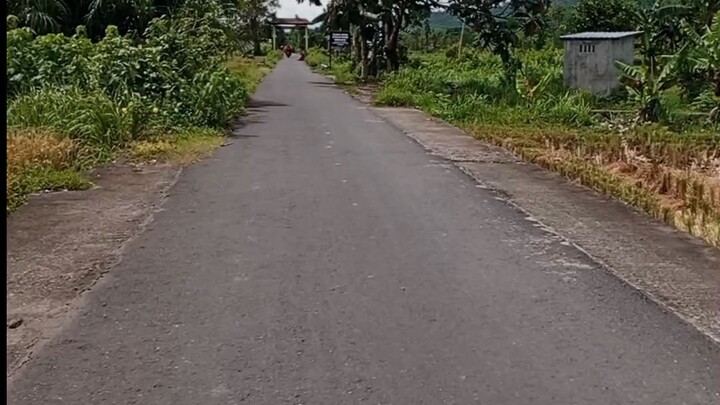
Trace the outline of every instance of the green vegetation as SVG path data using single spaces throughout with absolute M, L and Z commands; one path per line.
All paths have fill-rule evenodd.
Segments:
M 639 9 L 639 2 L 635 0 L 582 0 L 575 8 L 573 27 L 574 31 L 630 31 L 634 29 L 636 24 L 636 20 L 635 16 Z
M 145 161 L 154 160 L 183 165 L 191 164 L 207 156 L 215 149 L 223 144 L 225 138 L 222 131 L 211 128 L 187 128 L 171 134 L 160 134 L 152 136 L 147 139 L 135 141 L 129 146 L 132 157 Z
M 275 51 L 262 58 L 229 57 L 243 48 L 239 42 L 245 31 L 234 26 L 235 20 L 228 17 L 241 15 L 246 9 L 238 8 L 234 12 L 216 1 L 187 0 L 168 14 L 129 26 L 105 25 L 105 36 L 99 36 L 93 24 L 78 26 L 73 35 L 65 35 L 67 18 L 62 1 L 56 1 L 57 9 L 38 9 L 44 2 L 30 2 L 20 8 L 21 17 L 8 16 L 9 28 L 19 24 L 27 26 L 8 30 L 6 46 L 7 68 L 7 147 L 8 213 L 18 207 L 29 193 L 45 190 L 86 188 L 90 183 L 81 176 L 84 171 L 127 151 L 138 157 L 168 160 L 180 163 L 190 162 L 222 143 L 224 131 L 242 112 L 250 93 L 280 57 Z M 88 15 L 88 21 L 105 21 L 113 16 Z M 126 11 L 128 16 L 136 16 L 137 7 Z M 141 26 L 143 30 L 141 35 L 135 30 Z M 59 32 L 39 35 L 35 32 Z
M 420 49 L 399 72 L 385 76 L 375 102 L 383 105 L 416 107 L 459 126 L 480 139 L 505 147 L 526 159 L 630 204 L 716 245 L 720 245 L 720 125 L 718 118 L 720 94 L 718 55 L 720 47 L 720 14 L 712 25 L 700 26 L 686 17 L 695 14 L 704 22 L 707 9 L 700 7 L 695 10 L 683 6 L 684 13 L 671 14 L 672 6 L 656 4 L 638 11 L 634 24 L 648 29 L 642 37 L 635 66 L 617 64 L 622 68 L 624 88 L 604 99 L 563 87 L 563 51 L 552 41 L 538 47 L 537 37 L 543 32 L 526 32 L 522 25 L 497 30 L 486 27 L 467 38 L 476 48 L 459 50 L 452 42 L 442 51 L 430 40 L 433 34 L 417 30 L 409 32 L 404 40 Z M 514 37 L 497 36 L 505 29 L 515 29 Z M 585 6 L 602 7 L 602 2 L 580 1 Z M 665 32 L 676 38 L 668 41 Z
M 311 48 L 305 59 L 308 65 L 315 70 L 319 71 L 332 77 L 334 81 L 340 84 L 347 84 L 355 82 L 357 80 L 357 76 L 352 72 L 352 62 L 346 57 L 348 56 L 340 55 L 334 56 L 331 65 L 327 51 L 317 48 Z
M 90 183 L 74 169 L 78 157 L 82 152 L 75 141 L 60 136 L 52 130 L 36 129 L 11 129 L 7 132 L 6 187 L 7 205 L 7 212 L 11 212 L 22 204 L 29 193 L 44 190 L 83 189 L 90 187 Z
M 248 96 L 253 93 L 256 87 L 267 73 L 269 73 L 272 69 L 283 56 L 281 50 L 269 51 L 265 57 L 249 57 L 233 56 L 226 61 L 225 65 L 233 75 L 239 78 L 245 85 Z

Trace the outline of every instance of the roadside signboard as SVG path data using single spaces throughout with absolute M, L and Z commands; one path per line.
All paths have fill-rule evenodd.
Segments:
M 329 65 L 332 66 L 332 55 L 334 51 L 346 51 L 350 49 L 352 39 L 351 35 L 349 31 L 330 31 L 328 37 L 328 43 Z
M 331 50 L 338 49 L 342 49 L 349 48 L 351 44 L 351 36 L 350 32 L 346 31 L 334 31 L 329 33 L 329 47 Z

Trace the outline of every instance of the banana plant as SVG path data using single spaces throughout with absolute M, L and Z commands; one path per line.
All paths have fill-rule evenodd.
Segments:
M 630 65 L 620 61 L 616 61 L 616 66 L 622 71 L 621 81 L 625 86 L 631 99 L 639 105 L 637 121 L 650 122 L 657 122 L 664 115 L 665 110 L 662 104 L 661 96 L 663 92 L 674 85 L 676 81 L 674 73 L 677 61 L 677 57 L 667 56 L 658 58 L 653 66 L 645 63 L 638 66 Z M 658 68 L 660 64 L 663 64 L 662 68 Z
M 710 113 L 710 120 L 716 122 L 720 117 L 720 12 L 717 13 L 712 26 L 707 26 L 702 34 L 695 31 L 688 22 L 683 22 L 683 28 L 689 40 L 686 46 L 691 48 L 687 51 L 683 50 L 694 71 L 703 75 L 712 85 L 714 98 L 706 93 L 703 101 L 716 100 Z
M 531 103 L 536 100 L 538 95 L 544 91 L 554 72 L 550 72 L 545 75 L 536 83 L 532 83 L 524 68 L 521 68 L 516 77 L 516 90 L 521 97 Z

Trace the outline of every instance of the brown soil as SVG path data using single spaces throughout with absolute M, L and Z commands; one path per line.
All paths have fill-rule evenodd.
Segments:
M 69 317 L 81 293 L 89 288 L 119 260 L 125 242 L 138 233 L 163 201 L 166 192 L 177 177 L 180 169 L 167 165 L 137 166 L 117 164 L 95 170 L 91 179 L 95 185 L 91 190 L 37 194 L 31 197 L 29 202 L 8 218 L 7 231 L 8 248 L 7 253 L 7 356 L 6 371 L 9 376 L 33 354 Z

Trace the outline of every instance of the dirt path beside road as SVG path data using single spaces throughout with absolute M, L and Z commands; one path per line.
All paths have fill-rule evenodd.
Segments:
M 7 357 L 6 372 L 10 374 L 56 333 L 82 304 L 76 301 L 84 291 L 91 288 L 99 278 L 120 260 L 124 244 L 143 229 L 161 203 L 179 173 L 179 168 L 167 165 L 135 166 L 118 164 L 98 169 L 92 176 L 95 187 L 89 190 L 47 193 L 32 196 L 29 202 L 8 218 L 7 237 L 7 326 Z

